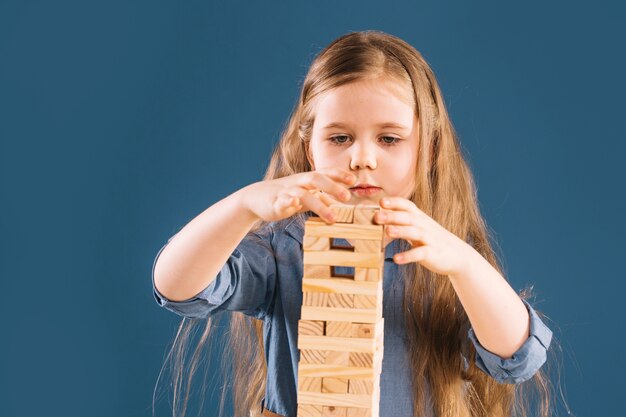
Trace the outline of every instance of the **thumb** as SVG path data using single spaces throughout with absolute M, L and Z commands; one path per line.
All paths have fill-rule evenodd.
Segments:
M 282 213 L 284 212 L 289 215 L 301 208 L 300 202 L 298 197 L 292 196 L 287 194 L 283 194 L 278 197 L 276 204 L 278 211 Z

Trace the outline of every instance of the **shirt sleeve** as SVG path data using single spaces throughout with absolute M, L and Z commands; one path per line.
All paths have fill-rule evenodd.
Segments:
M 545 325 L 531 305 L 525 300 L 521 298 L 529 313 L 530 319 L 530 333 L 529 337 L 519 349 L 513 354 L 511 358 L 505 359 L 485 349 L 480 343 L 471 327 L 468 332 L 468 336 L 473 343 L 476 349 L 476 365 L 483 371 L 494 378 L 501 383 L 510 383 L 515 384 L 523 382 L 531 378 L 545 362 L 547 357 L 547 351 L 550 345 L 552 337 L 552 331 Z
M 274 253 L 270 243 L 271 231 L 270 226 L 266 226 L 257 232 L 249 232 L 234 250 L 214 280 L 203 290 L 195 296 L 183 301 L 173 301 L 168 299 L 157 290 L 154 281 L 154 270 L 158 257 L 173 237 L 160 249 L 155 258 L 152 270 L 152 280 L 153 294 L 156 301 L 160 306 L 181 316 L 191 318 L 206 318 L 222 310 L 237 311 L 258 319 L 262 319 L 267 315 L 273 304 L 274 293 L 276 285 L 276 266 Z

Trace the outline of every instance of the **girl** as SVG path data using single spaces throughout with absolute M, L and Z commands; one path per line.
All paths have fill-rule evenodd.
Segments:
M 375 221 L 385 226 L 384 307 L 384 353 L 380 385 L 380 417 L 441 416 L 497 416 L 526 415 L 529 404 L 524 381 L 533 380 L 541 397 L 541 416 L 549 414 L 549 392 L 542 368 L 553 334 L 527 300 L 528 290 L 519 295 L 507 283 L 489 242 L 486 226 L 479 212 L 474 182 L 446 111 L 439 86 L 431 70 L 419 52 L 399 38 L 375 31 L 349 33 L 335 40 L 316 57 L 304 81 L 298 103 L 274 153 L 264 180 L 244 187 L 205 210 L 171 238 L 158 253 L 153 268 L 153 290 L 158 304 L 184 317 L 170 356 L 174 363 L 174 411 L 185 412 L 188 396 L 180 402 L 186 348 L 193 324 L 206 319 L 206 328 L 193 355 L 187 391 L 200 357 L 200 347 L 208 338 L 215 314 L 223 310 L 234 312 L 230 322 L 230 349 L 224 351 L 233 361 L 233 396 L 236 416 L 296 417 L 297 413 L 297 328 L 302 302 L 302 238 L 306 217 L 315 214 L 332 223 L 331 203 L 380 204 L 381 210 Z M 350 244 L 337 238 L 338 245 Z

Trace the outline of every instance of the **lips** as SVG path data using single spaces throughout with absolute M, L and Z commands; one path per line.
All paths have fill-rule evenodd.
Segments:
M 357 184 L 356 186 L 349 188 L 353 190 L 356 189 L 368 189 L 372 188 L 379 189 L 381 188 L 374 185 L 365 183 L 361 183 L 363 184 Z
M 368 187 L 364 187 L 360 186 L 361 187 L 352 187 L 351 189 L 352 193 L 353 193 L 359 196 L 371 196 L 381 191 L 381 188 L 379 187 L 372 186 Z

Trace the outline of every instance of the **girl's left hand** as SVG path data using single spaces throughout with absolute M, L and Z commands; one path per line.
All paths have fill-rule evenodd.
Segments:
M 425 267 L 438 274 L 453 276 L 459 275 L 466 271 L 475 255 L 481 256 L 472 246 L 442 226 L 422 211 L 410 200 L 400 197 L 384 197 L 380 202 L 381 210 L 378 211 L 375 221 L 379 224 L 385 225 L 386 232 L 392 238 L 399 238 L 407 240 L 413 248 L 405 252 L 399 253 L 394 256 L 394 261 L 399 264 L 418 262 Z

